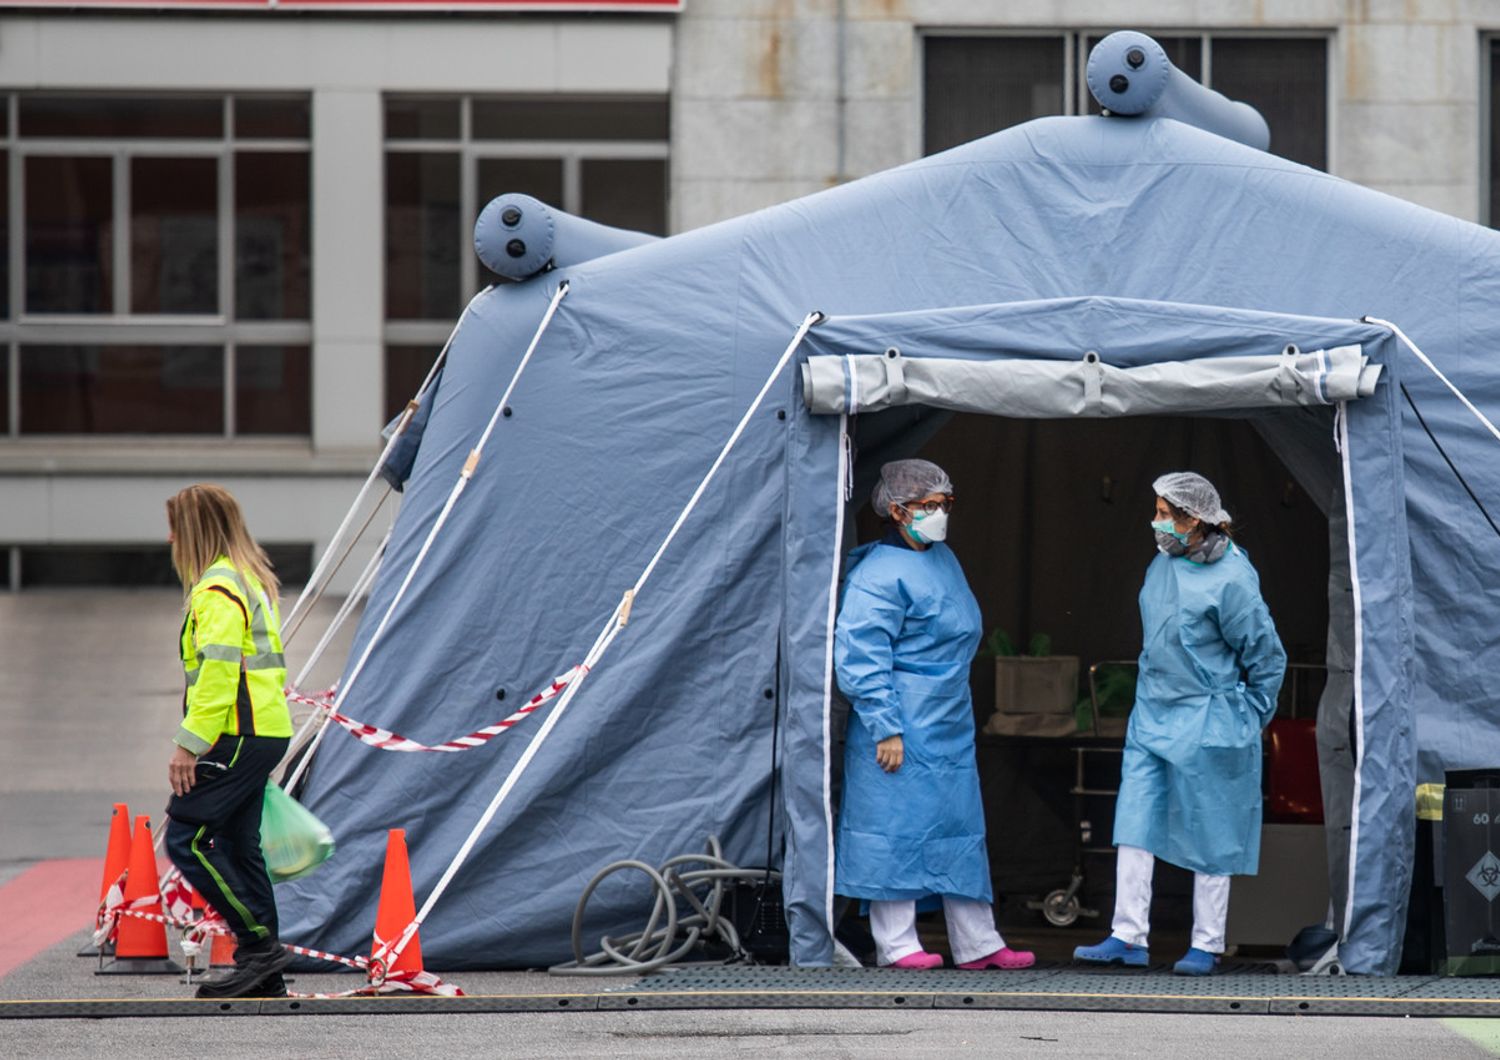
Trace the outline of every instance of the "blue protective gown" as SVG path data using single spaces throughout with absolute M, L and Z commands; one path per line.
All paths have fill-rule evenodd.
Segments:
M 1216 563 L 1203 564 L 1159 554 L 1150 565 L 1139 598 L 1144 637 L 1135 704 L 1127 730 L 1114 833 L 1114 844 L 1140 847 L 1168 862 L 1196 872 L 1214 875 L 1254 874 L 1258 867 L 1261 820 L 1261 731 L 1273 717 L 1287 659 L 1260 591 L 1258 577 L 1245 552 L 1232 545 Z
M 894 544 L 865 545 L 851 552 L 835 634 L 834 661 L 838 683 L 852 707 L 847 731 L 842 806 L 835 840 L 837 893 L 872 900 L 911 900 L 936 894 L 992 901 L 969 683 L 970 664 L 981 636 L 981 614 L 956 558 L 946 544 L 938 543 L 921 552 Z M 905 761 L 896 773 L 886 773 L 876 761 L 876 743 L 894 734 L 902 735 Z

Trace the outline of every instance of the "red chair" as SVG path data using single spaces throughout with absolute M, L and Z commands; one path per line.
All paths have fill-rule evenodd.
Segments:
M 1266 730 L 1266 779 L 1265 820 L 1271 823 L 1323 824 L 1324 814 L 1317 755 L 1315 720 L 1310 719 L 1278 718 L 1271 721 Z

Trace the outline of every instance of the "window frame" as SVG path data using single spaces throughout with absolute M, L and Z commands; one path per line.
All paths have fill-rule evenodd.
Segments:
M 484 204 L 478 201 L 478 172 L 481 161 L 513 159 L 556 159 L 562 163 L 563 211 L 581 215 L 583 190 L 581 170 L 584 160 L 659 160 L 670 167 L 671 137 L 660 140 L 555 139 L 535 140 L 505 140 L 477 139 L 473 133 L 473 102 L 499 97 L 483 93 L 434 93 L 390 92 L 382 95 L 382 106 L 393 100 L 457 100 L 459 104 L 459 136 L 455 139 L 382 137 L 382 159 L 392 154 L 438 153 L 459 155 L 459 247 L 470 247 L 473 224 Z M 436 353 L 452 330 L 452 319 L 387 318 L 383 313 L 383 347 L 406 345 L 431 345 Z M 480 264 L 474 253 L 460 252 L 459 282 L 462 305 L 480 289 Z M 664 194 L 670 199 L 670 168 Z M 670 107 L 670 96 L 661 97 L 661 106 Z M 382 207 L 389 207 L 388 197 Z
M 10 315 L 0 319 L 0 353 L 7 379 L 7 429 L 0 433 L 0 444 L 22 439 L 119 441 L 217 439 L 244 443 L 302 441 L 313 434 L 311 419 L 308 434 L 240 434 L 236 420 L 236 350 L 238 346 L 305 346 L 313 354 L 312 291 L 307 320 L 236 320 L 235 315 L 236 200 L 234 195 L 236 154 L 305 152 L 309 159 L 308 211 L 313 209 L 311 128 L 306 138 L 237 138 L 234 124 L 236 99 L 310 99 L 310 93 L 265 92 L 142 92 L 125 94 L 149 97 L 180 96 L 217 99 L 223 111 L 223 133 L 217 138 L 20 137 L 21 97 L 94 96 L 95 91 L 8 91 L 3 96 L 8 119 L 0 143 L 8 168 L 9 254 Z M 210 434 L 30 434 L 21 429 L 21 347 L 76 345 L 219 346 L 224 353 L 223 432 Z M 131 312 L 130 162 L 135 157 L 217 158 L 218 312 L 210 314 L 137 314 Z M 33 157 L 109 157 L 112 165 L 112 312 L 97 314 L 32 313 L 26 306 L 26 159 Z
M 1481 225 L 1494 228 L 1500 221 L 1500 217 L 1495 216 L 1491 206 L 1493 197 L 1492 182 L 1497 176 L 1491 162 L 1491 153 L 1494 147 L 1493 122 L 1496 116 L 1491 101 L 1496 76 L 1500 71 L 1500 30 L 1482 31 L 1479 35 L 1480 58 L 1479 65 L 1479 154 L 1480 172 L 1477 216 Z
M 1107 36 L 1111 29 L 1091 26 L 1042 27 L 951 27 L 918 27 L 916 86 L 925 84 L 926 37 L 948 37 L 1063 38 L 1064 116 L 1085 116 L 1090 96 L 1086 78 L 1089 38 Z M 1325 48 L 1325 123 L 1326 135 L 1324 172 L 1337 175 L 1336 90 L 1339 81 L 1337 27 L 1306 27 L 1267 29 L 1159 26 L 1142 29 L 1149 35 L 1172 38 L 1199 38 L 1203 85 L 1212 88 L 1212 40 L 1217 39 L 1276 39 L 1323 40 Z M 925 141 L 925 100 L 921 91 L 915 93 L 916 144 Z

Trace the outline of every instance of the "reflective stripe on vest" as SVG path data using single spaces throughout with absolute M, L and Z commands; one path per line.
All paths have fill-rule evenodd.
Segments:
M 230 580 L 239 591 L 242 605 L 247 605 L 248 631 L 253 651 L 246 653 L 239 647 L 205 645 L 197 651 L 200 660 L 212 659 L 239 664 L 240 674 L 234 709 L 237 717 L 237 727 L 240 735 L 254 735 L 257 731 L 254 702 L 246 679 L 249 672 L 285 670 L 285 657 L 271 636 L 269 607 L 261 593 L 252 591 L 247 579 L 230 563 L 218 563 L 204 571 L 200 581 L 216 575 Z M 195 682 L 196 670 L 189 679 L 190 688 Z
M 204 578 L 215 572 L 222 572 L 235 582 L 245 600 L 249 603 L 250 619 L 249 630 L 255 653 L 244 657 L 245 670 L 254 670 L 285 668 L 284 654 L 276 650 L 269 633 L 269 626 L 261 595 L 252 591 L 244 578 L 238 570 L 229 565 L 215 565 L 204 572 Z M 241 658 L 240 653 L 236 651 L 233 662 Z

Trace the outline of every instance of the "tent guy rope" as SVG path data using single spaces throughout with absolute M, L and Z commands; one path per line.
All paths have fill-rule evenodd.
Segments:
M 1388 328 L 1402 341 L 1424 366 L 1428 368 L 1480 422 L 1496 440 L 1500 442 L 1500 429 L 1475 406 L 1469 399 L 1395 323 L 1367 316 L 1362 319 L 1366 322 Z

